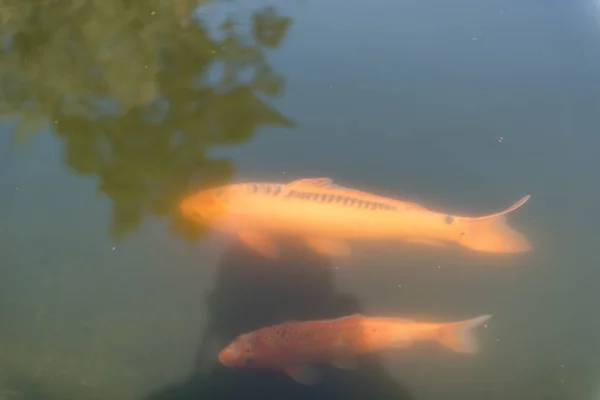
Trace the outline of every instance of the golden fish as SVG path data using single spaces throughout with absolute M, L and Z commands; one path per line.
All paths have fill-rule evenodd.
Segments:
M 273 238 L 278 235 L 292 235 L 303 238 L 308 245 L 318 252 L 333 255 L 348 255 L 350 251 L 348 240 L 395 240 L 435 246 L 459 245 L 476 251 L 492 253 L 518 253 L 530 250 L 531 246 L 527 238 L 506 224 L 506 215 L 520 207 L 528 201 L 530 196 L 524 197 L 503 211 L 480 217 L 459 216 L 427 209 L 419 204 L 380 196 L 336 185 L 330 178 L 306 178 L 287 183 L 239 183 L 203 190 L 183 200 L 180 204 L 181 211 L 188 218 L 237 235 L 245 243 L 267 257 L 278 257 L 279 249 Z
M 490 319 L 490 314 L 462 321 L 445 323 L 419 322 L 396 318 L 367 317 L 359 314 L 335 319 L 297 322 L 292 322 L 265 327 L 239 336 L 219 353 L 218 358 L 223 365 L 231 367 L 281 369 L 288 375 L 300 383 L 312 385 L 321 380 L 321 376 L 311 363 L 328 362 L 341 369 L 355 369 L 357 365 L 356 356 L 388 349 L 409 347 L 416 342 L 430 341 L 437 342 L 456 352 L 472 354 L 478 352 L 478 341 L 471 331 Z

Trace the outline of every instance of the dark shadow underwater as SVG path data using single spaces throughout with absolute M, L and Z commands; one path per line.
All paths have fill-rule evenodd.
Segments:
M 331 261 L 305 248 L 290 247 L 278 260 L 266 259 L 236 243 L 223 256 L 218 270 L 215 287 L 208 300 L 209 323 L 200 340 L 195 368 L 186 380 L 157 390 L 143 400 L 240 399 L 282 400 L 307 399 L 377 399 L 408 400 L 412 398 L 383 368 L 375 355 L 360 357 L 357 370 L 340 370 L 328 365 L 322 365 L 323 381 L 314 386 L 305 386 L 291 379 L 281 371 L 271 370 L 234 369 L 221 366 L 216 358 L 218 351 L 238 335 L 261 327 L 290 320 L 307 320 L 338 317 L 360 312 L 358 301 L 353 295 L 335 293 Z

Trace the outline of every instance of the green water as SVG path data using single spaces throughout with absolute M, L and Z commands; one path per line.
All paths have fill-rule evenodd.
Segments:
M 600 120 L 600 9 L 593 1 L 431 0 L 229 2 L 89 0 L 33 1 L 4 0 L 0 5 L 3 46 L 1 56 L 0 223 L 0 400 L 173 399 L 525 399 L 596 400 L 600 392 L 600 345 L 598 232 Z M 465 214 L 479 215 L 501 210 L 527 193 L 533 198 L 508 218 L 533 242 L 533 250 L 525 255 L 507 256 L 421 247 L 359 246 L 354 256 L 338 261 L 297 248 L 270 262 L 233 240 L 183 220 L 176 204 L 188 192 L 217 183 L 245 180 L 280 181 L 324 176 L 346 185 Z M 337 317 L 354 313 L 452 321 L 492 313 L 488 326 L 477 331 L 482 352 L 469 357 L 427 345 L 365 357 L 356 372 L 326 368 L 324 383 L 306 388 L 277 371 L 232 370 L 217 365 L 216 352 L 240 333 L 282 321 Z

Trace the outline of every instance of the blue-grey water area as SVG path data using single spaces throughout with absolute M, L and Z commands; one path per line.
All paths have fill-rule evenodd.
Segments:
M 593 400 L 600 397 L 600 293 L 599 220 L 600 188 L 600 7 L 591 1 L 443 0 L 232 1 L 228 2 L 83 0 L 46 2 L 6 0 L 0 6 L 2 12 L 0 186 L 0 400 L 173 399 L 390 399 L 413 400 L 528 399 Z M 212 185 L 245 181 L 289 182 L 306 177 L 329 177 L 337 183 L 461 215 L 484 215 L 502 210 L 528 193 L 530 202 L 508 215 L 509 223 L 532 241 L 530 252 L 509 255 L 396 243 L 355 243 L 350 257 L 333 258 L 300 246 L 290 247 L 279 259 L 269 260 L 234 238 L 183 219 L 177 204 L 186 194 Z M 340 317 L 354 313 L 451 322 L 491 313 L 489 322 L 475 331 L 481 350 L 475 355 L 459 354 L 436 344 L 420 343 L 363 357 L 355 371 L 323 366 L 324 381 L 312 387 L 299 384 L 280 371 L 229 368 L 218 364 L 217 352 L 239 334 L 278 322 Z

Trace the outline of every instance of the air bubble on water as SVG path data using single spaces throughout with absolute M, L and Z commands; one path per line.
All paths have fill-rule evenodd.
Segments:
M 111 251 L 115 251 L 116 249 L 116 247 L 112 247 L 111 250 Z

